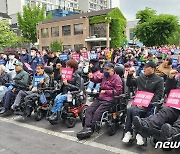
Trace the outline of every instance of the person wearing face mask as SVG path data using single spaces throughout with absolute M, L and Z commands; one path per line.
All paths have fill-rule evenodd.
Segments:
M 83 128 L 80 132 L 77 133 L 77 138 L 82 139 L 86 138 L 91 136 L 94 130 L 96 121 L 98 121 L 100 120 L 103 113 L 104 112 L 108 110 L 113 106 L 114 102 L 114 97 L 112 96 L 119 96 L 123 91 L 123 87 L 121 78 L 115 73 L 114 69 L 114 65 L 111 63 L 106 63 L 104 66 L 104 72 L 102 75 L 94 76 L 91 72 L 89 75 L 90 80 L 96 83 L 101 83 L 101 85 L 100 89 L 101 89 L 100 93 L 98 97 L 87 109 L 85 115 L 85 124 Z
M 11 81 L 16 75 L 16 73 L 14 63 L 16 63 L 16 61 L 19 61 L 15 58 L 15 54 L 16 53 L 13 52 L 9 53 L 9 57 L 8 55 L 9 60 L 7 62 L 5 68 L 6 66 L 6 70 L 5 71 L 9 74 Z
M 22 48 L 21 52 L 20 59 L 22 63 L 29 63 L 31 59 L 30 55 L 28 54 L 28 50 L 26 48 Z
M 4 52 L 2 51 L 0 51 L 0 65 L 5 65 L 6 63 L 6 59 L 4 57 Z
M 37 49 L 34 47 L 32 47 L 31 50 L 31 59 L 29 63 L 31 67 L 33 75 L 34 74 L 36 73 L 36 67 L 38 64 L 42 64 L 42 62 L 38 56 L 37 55 L 38 49 Z

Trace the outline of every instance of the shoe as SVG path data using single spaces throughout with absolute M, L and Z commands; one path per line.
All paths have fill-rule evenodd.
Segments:
M 11 108 L 14 112 L 16 110 L 18 106 L 13 104 L 11 107 Z
M 144 141 L 142 136 L 139 134 L 136 135 L 137 145 L 144 145 Z
M 78 137 L 76 138 L 81 139 L 85 139 L 90 137 L 93 133 L 92 129 L 90 128 L 92 127 L 85 127 L 87 126 L 83 127 L 83 129 L 75 135 Z
M 0 109 L 0 114 L 4 114 L 7 110 L 3 107 Z
M 89 87 L 86 91 L 87 93 L 91 93 L 91 89 Z
M 161 127 L 161 135 L 163 139 L 164 137 L 164 140 L 168 140 L 167 139 L 172 137 L 174 135 L 178 134 L 178 133 L 177 129 L 171 126 L 171 125 L 167 123 L 165 124 Z
M 132 134 L 129 132 L 127 132 L 122 140 L 122 142 L 127 143 L 132 139 Z
M 95 88 L 93 91 L 93 94 L 97 94 L 98 92 Z
M 57 112 L 54 112 L 48 119 L 51 121 L 55 121 L 57 118 Z

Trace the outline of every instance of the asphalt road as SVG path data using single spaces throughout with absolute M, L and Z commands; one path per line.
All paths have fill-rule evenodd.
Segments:
M 76 133 L 82 129 L 80 120 L 77 118 L 77 125 L 73 128 L 67 128 L 64 123 L 61 123 L 56 125 L 52 125 L 44 119 L 38 122 L 36 122 L 33 115 L 29 118 L 23 118 L 20 116 L 12 115 L 7 117 L 0 117 L 0 154 L 87 154 L 109 154 L 113 153 L 130 154 L 136 153 L 141 154 L 176 154 L 180 153 L 180 150 L 174 150 L 170 152 L 166 152 L 160 149 L 154 149 L 150 143 L 146 146 L 137 146 L 136 143 L 129 144 L 125 144 L 121 141 L 123 128 L 124 127 L 120 126 L 117 132 L 114 136 L 109 136 L 106 131 L 107 131 L 105 127 L 102 128 L 100 133 L 94 133 L 90 138 L 86 140 L 80 141 L 76 138 Z

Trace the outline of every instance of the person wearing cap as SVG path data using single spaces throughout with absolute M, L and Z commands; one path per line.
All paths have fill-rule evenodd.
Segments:
M 38 49 L 34 47 L 32 47 L 30 51 L 31 55 L 31 58 L 29 63 L 31 67 L 32 71 L 33 69 L 32 73 L 35 74 L 36 72 L 36 67 L 38 64 L 42 64 L 42 62 L 38 56 L 37 55 Z
M 28 50 L 26 48 L 22 48 L 21 50 L 20 59 L 22 63 L 29 63 L 31 59 L 31 57 L 28 53 Z
M 16 75 L 13 79 L 13 83 L 12 87 L 13 86 L 11 90 L 6 92 L 5 96 L 4 97 L 2 102 L 3 106 L 0 110 L 0 114 L 3 114 L 10 110 L 10 108 L 11 104 L 10 104 L 12 99 L 16 97 L 16 96 L 20 90 L 26 90 L 27 88 L 27 87 L 29 80 L 29 74 L 25 71 L 23 69 L 23 64 L 21 62 L 17 61 L 14 63 L 15 67 Z
M 5 67 L 6 67 L 6 71 L 10 76 L 12 80 L 15 76 L 16 74 L 14 63 L 18 61 L 15 57 L 15 52 L 10 52 L 8 56 L 8 60 Z
M 180 108 L 173 108 L 168 106 L 164 106 L 154 115 L 150 116 L 146 118 L 134 117 L 133 123 L 135 127 L 135 130 L 142 134 L 142 137 L 144 133 L 149 136 L 153 135 L 152 132 L 153 129 L 157 129 L 161 131 L 160 136 L 165 141 L 171 137 L 176 136 L 174 135 L 180 134 Z M 169 94 L 170 90 L 175 89 L 180 89 L 180 76 L 177 78 L 175 77 L 178 72 L 175 70 L 171 70 L 167 78 L 165 85 L 165 92 L 167 89 L 167 94 Z M 146 130 L 146 132 L 142 131 L 145 130 Z
M 33 78 L 30 89 L 32 90 L 30 91 L 20 90 L 18 93 L 18 94 L 15 100 L 13 105 L 11 107 L 12 110 L 15 110 L 19 105 L 22 99 L 24 99 L 25 103 L 27 103 L 29 99 L 30 98 L 37 97 L 37 92 L 39 88 L 47 88 L 49 86 L 49 82 L 50 78 L 49 77 L 44 71 L 44 65 L 40 64 L 36 66 L 36 73 Z M 45 102 L 40 102 L 43 103 Z M 30 114 L 29 112 L 28 114 Z
M 150 51 L 148 54 L 147 60 L 148 58 L 148 61 L 151 61 L 155 63 L 156 64 L 157 64 L 156 60 L 155 60 L 153 55 Z
M 140 106 L 131 106 L 131 107 L 127 109 L 127 116 L 125 124 L 125 134 L 123 139 L 121 140 L 125 143 L 128 143 L 132 137 L 133 130 L 132 127 L 132 123 L 134 116 L 146 116 L 145 112 L 146 113 L 150 113 L 151 110 L 153 106 L 151 103 L 159 101 L 162 97 L 164 92 L 164 86 L 163 79 L 155 74 L 156 65 L 154 62 L 150 61 L 144 65 L 144 74 L 140 76 L 137 78 L 133 78 L 133 72 L 130 71 L 128 75 L 126 85 L 129 87 L 136 86 L 139 91 L 142 91 L 154 93 L 154 95 L 149 106 L 146 108 L 144 108 Z M 144 144 L 143 137 L 139 134 L 136 135 L 137 143 L 138 145 L 142 145 Z
M 103 74 L 96 76 L 95 76 L 91 73 L 89 73 L 89 76 L 90 80 L 96 83 L 101 83 L 100 89 L 101 89 L 98 97 L 87 109 L 85 115 L 85 124 L 83 128 L 80 132 L 77 133 L 77 137 L 81 139 L 84 138 L 91 136 L 94 130 L 96 121 L 98 121 L 100 120 L 103 113 L 112 107 L 114 103 L 114 99 L 113 96 L 119 96 L 123 91 L 123 87 L 121 78 L 115 73 L 114 69 L 114 65 L 111 63 L 106 63 L 104 66 L 104 70 Z

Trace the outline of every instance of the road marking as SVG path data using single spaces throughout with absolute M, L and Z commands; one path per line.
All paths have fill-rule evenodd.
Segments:
M 61 132 L 68 133 L 74 133 L 76 131 L 68 131 L 65 130 Z
M 97 148 L 111 152 L 116 153 L 123 154 L 127 153 L 125 154 L 137 154 L 137 153 L 122 149 L 121 149 L 114 147 L 106 145 L 92 141 L 86 140 L 79 141 L 81 140 L 79 140 L 75 137 L 65 134 L 58 132 L 56 132 L 42 128 L 27 124 L 18 122 L 19 121 L 13 121 L 15 120 L 0 117 L 0 121 L 6 122 L 9 123 L 22 127 L 36 131 L 46 134 L 58 137 L 64 139 L 75 142 L 83 144 L 89 146 Z

